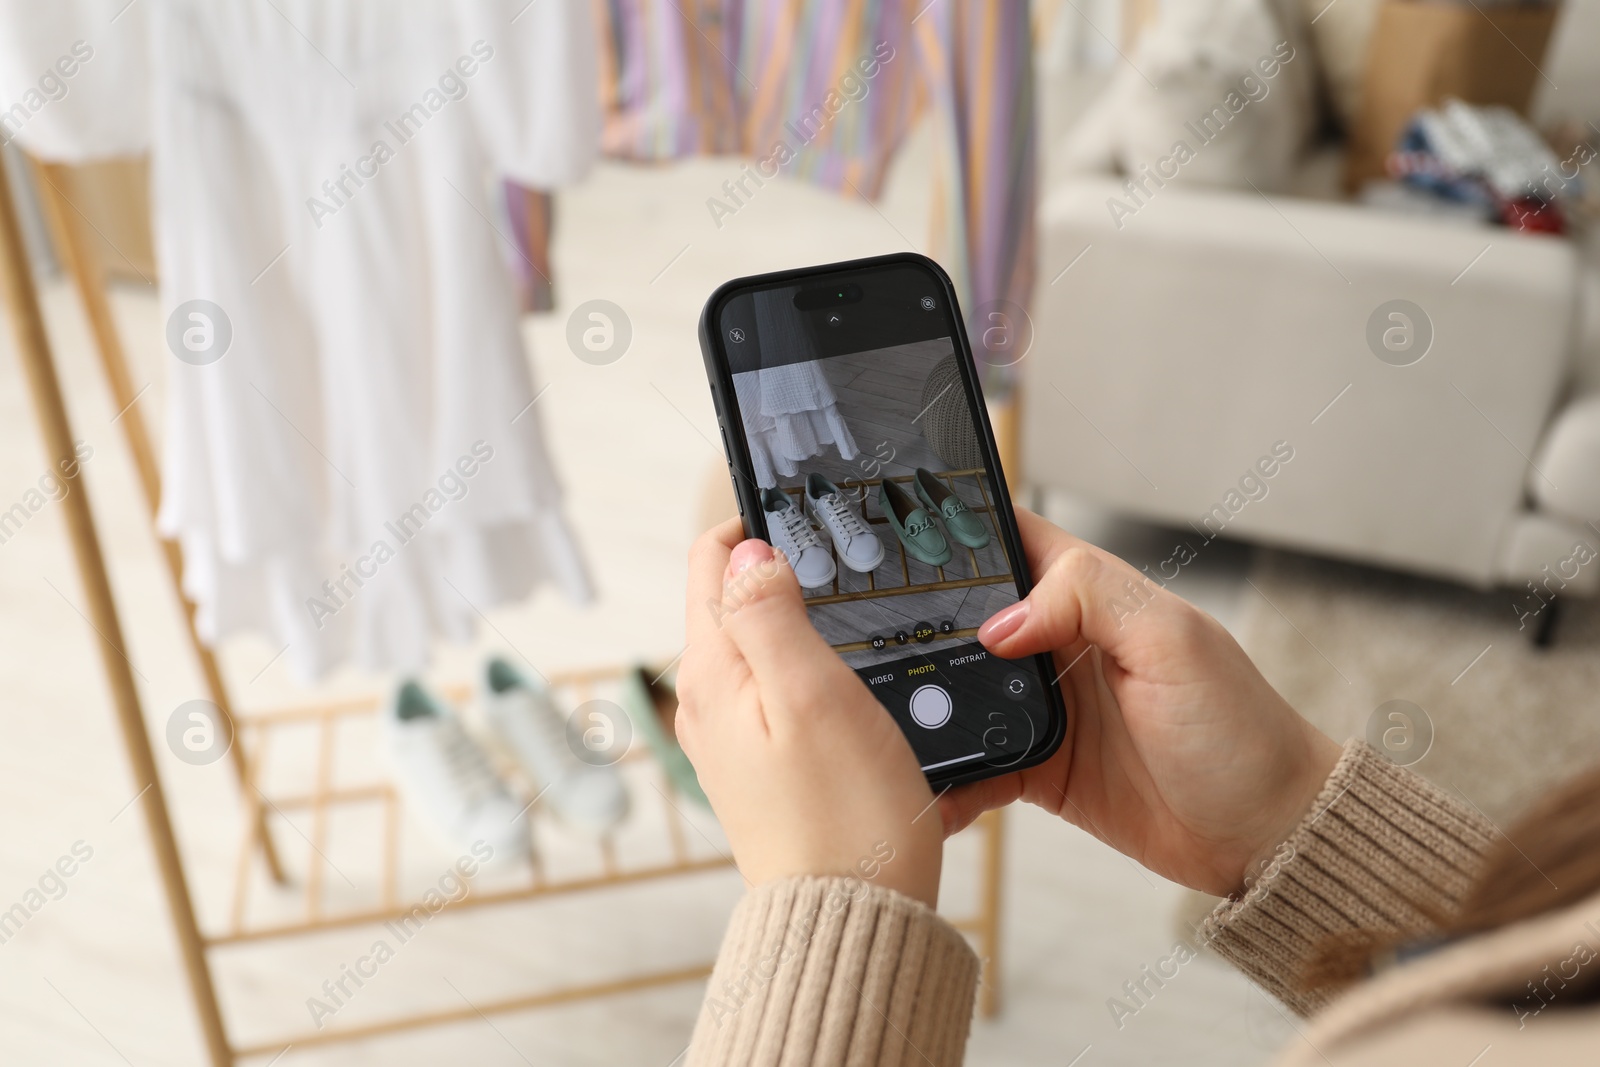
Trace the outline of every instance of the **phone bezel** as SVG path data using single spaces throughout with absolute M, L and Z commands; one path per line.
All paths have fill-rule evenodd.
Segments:
M 1024 597 L 1034 588 L 1004 473 L 953 283 L 937 262 L 919 254 L 905 252 L 736 278 L 721 285 L 709 297 L 700 316 L 699 336 L 716 415 L 746 537 L 768 539 L 753 475 L 754 468 L 743 433 L 729 359 L 716 324 L 726 302 L 745 291 L 804 283 L 847 272 L 907 266 L 923 270 L 944 294 L 943 312 L 951 324 L 951 336 L 964 389 L 995 494 L 994 504 L 1020 596 Z M 1033 656 L 1035 670 L 1043 682 L 1050 723 L 1041 739 L 1022 755 L 955 768 L 952 772 L 927 774 L 930 785 L 940 788 L 1012 773 L 1042 763 L 1058 750 L 1066 735 L 1068 714 L 1049 654 Z

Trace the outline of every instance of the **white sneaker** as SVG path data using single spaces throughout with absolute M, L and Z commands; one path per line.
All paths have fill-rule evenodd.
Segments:
M 784 552 L 800 584 L 806 588 L 816 588 L 828 585 L 838 573 L 831 553 L 824 546 L 809 522 L 796 506 L 791 495 L 777 488 L 762 489 L 761 498 L 773 547 Z
M 499 657 L 486 661 L 481 697 L 485 723 L 522 767 L 549 808 L 568 825 L 598 834 L 618 825 L 628 813 L 628 795 L 619 774 L 610 763 L 622 757 L 622 751 L 597 753 L 599 760 L 610 761 L 592 765 L 579 757 L 572 747 L 565 719 L 552 703 L 547 690 Z M 626 734 L 617 744 L 626 746 Z
M 381 714 L 380 733 L 397 784 L 409 804 L 442 843 L 466 853 L 479 841 L 493 848 L 493 863 L 530 859 L 531 846 L 527 820 L 519 817 L 522 808 L 454 712 L 412 681 L 403 682 Z
M 807 476 L 804 498 L 809 512 L 828 533 L 839 559 L 846 566 L 859 573 L 871 572 L 881 565 L 885 556 L 884 546 L 862 518 L 849 504 L 836 485 L 819 474 L 813 473 Z

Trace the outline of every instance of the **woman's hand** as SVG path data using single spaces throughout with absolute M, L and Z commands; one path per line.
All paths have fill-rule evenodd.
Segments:
M 1275 692 L 1221 624 L 1123 562 L 1021 509 L 1016 513 L 1036 586 L 1028 598 L 988 619 L 978 639 L 1005 659 L 1053 652 L 1069 715 L 1069 735 L 1055 756 L 1036 767 L 950 791 L 939 802 L 947 832 L 954 832 L 987 810 L 1021 798 L 1060 815 L 1161 875 L 1216 896 L 1240 891 L 1307 813 L 1340 755 L 1341 748 L 1306 722 Z
M 765 542 L 743 539 L 738 519 L 702 535 L 691 552 L 687 616 L 688 643 L 678 675 L 677 734 L 728 837 L 741 872 L 752 885 L 794 875 L 850 875 L 897 890 L 932 907 L 936 904 L 943 844 L 942 824 L 932 808 L 933 796 L 907 740 L 888 713 L 810 624 L 793 570 Z

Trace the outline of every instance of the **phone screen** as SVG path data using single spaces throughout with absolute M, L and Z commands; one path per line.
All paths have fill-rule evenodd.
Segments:
M 1050 734 L 1052 698 L 1033 658 L 1011 662 L 992 655 L 974 637 L 980 624 L 1020 598 L 975 392 L 961 372 L 952 303 L 938 277 L 909 263 L 807 276 L 797 283 L 734 290 L 713 313 L 735 392 L 725 405 L 724 433 L 741 435 L 746 454 L 744 498 L 760 500 L 755 528 L 786 555 L 801 582 L 811 622 L 898 721 L 930 779 L 967 778 L 994 772 L 1038 750 Z

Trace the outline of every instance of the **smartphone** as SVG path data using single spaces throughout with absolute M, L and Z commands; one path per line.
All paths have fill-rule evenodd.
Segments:
M 718 288 L 703 309 L 699 337 L 745 533 L 781 549 L 801 582 L 810 621 L 897 721 L 934 788 L 1008 773 L 1048 759 L 1066 735 L 1066 712 L 1049 656 L 1001 660 L 975 640 L 981 622 L 1029 593 L 1031 581 L 956 295 L 947 274 L 926 256 L 900 254 L 737 279 Z

